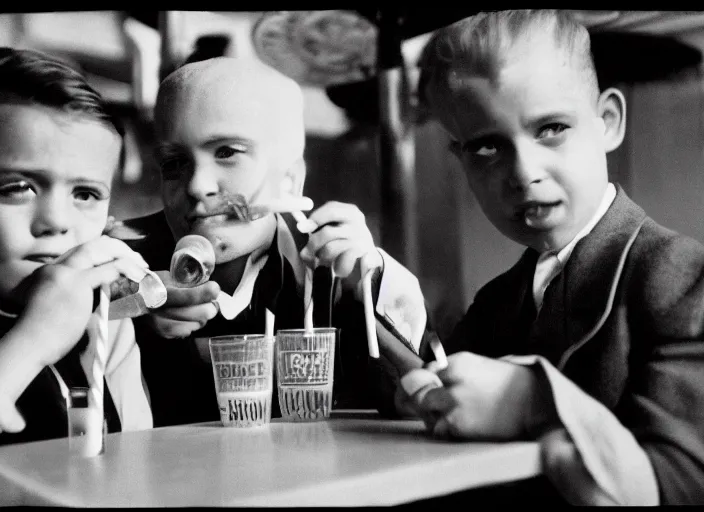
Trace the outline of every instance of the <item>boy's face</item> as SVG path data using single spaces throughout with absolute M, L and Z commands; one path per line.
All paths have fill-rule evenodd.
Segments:
M 234 195 L 243 196 L 252 204 L 275 196 L 278 185 L 272 167 L 271 158 L 275 149 L 271 142 L 272 117 L 260 100 L 247 94 L 234 94 L 225 87 L 209 85 L 206 93 L 194 93 L 194 89 L 175 95 L 171 108 L 161 114 L 157 153 L 162 173 L 162 196 L 167 220 L 176 240 L 188 234 L 198 234 L 210 240 L 215 250 L 217 264 L 246 255 L 270 242 L 275 228 L 275 220 L 272 215 L 250 222 L 244 222 L 233 215 L 209 215 Z
M 509 54 L 495 84 L 480 76 L 458 75 L 451 93 L 442 98 L 438 92 L 430 91 L 441 121 L 454 139 L 453 150 L 459 157 L 473 192 L 490 221 L 508 238 L 539 251 L 560 249 L 570 242 L 595 213 L 608 183 L 604 140 L 604 124 L 597 112 L 597 98 L 590 93 L 583 75 L 550 41 L 533 41 L 525 45 L 518 44 Z
M 98 122 L 74 116 L 42 106 L 0 104 L 0 300 L 11 303 L 16 286 L 35 270 L 76 246 L 100 236 L 106 223 L 112 179 L 118 166 L 121 143 L 117 134 Z

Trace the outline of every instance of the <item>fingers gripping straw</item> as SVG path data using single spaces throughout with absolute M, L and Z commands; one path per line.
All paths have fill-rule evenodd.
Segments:
M 410 396 L 412 396 L 424 388 L 430 389 L 436 387 L 442 387 L 443 385 L 437 375 L 425 369 L 413 369 L 401 378 L 400 384 L 406 393 Z
M 134 280 L 125 275 L 121 276 L 109 286 L 109 296 L 110 300 L 108 315 L 109 320 L 128 318 L 134 318 L 146 314 L 148 310 L 160 307 L 167 301 L 167 289 L 155 272 L 146 269 L 146 275 L 139 280 Z M 140 231 L 128 225 L 121 221 L 117 221 L 113 216 L 109 216 L 102 234 L 112 238 L 124 241 L 144 239 L 146 235 Z
M 187 235 L 180 239 L 176 246 L 171 260 L 170 269 L 171 277 L 178 286 L 188 288 L 202 285 L 209 280 L 215 265 L 215 254 L 212 245 L 206 238 L 199 235 Z M 215 303 L 223 317 L 231 321 L 236 315 L 236 306 L 233 298 L 224 292 L 220 292 Z

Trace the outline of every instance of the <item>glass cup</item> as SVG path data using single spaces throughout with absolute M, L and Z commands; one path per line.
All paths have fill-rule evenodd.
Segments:
M 233 335 L 213 337 L 209 339 L 209 346 L 220 415 L 223 426 L 244 428 L 269 425 L 271 417 L 271 406 L 273 386 L 273 337 L 257 334 Z
M 333 394 L 334 360 L 337 328 L 314 328 L 310 333 L 302 329 L 289 329 L 276 331 L 276 352 L 278 395 L 282 418 L 288 421 L 315 421 L 329 418 L 332 406 Z
M 71 455 L 79 457 L 92 457 L 104 453 L 107 424 L 102 415 L 103 411 L 89 404 L 89 387 L 78 387 L 69 389 L 68 408 L 68 426 L 69 448 Z

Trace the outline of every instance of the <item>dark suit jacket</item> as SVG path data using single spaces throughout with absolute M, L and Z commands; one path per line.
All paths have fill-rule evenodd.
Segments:
M 704 245 L 658 225 L 618 187 L 617 195 L 610 208 L 591 233 L 577 243 L 564 269 L 548 287 L 541 310 L 536 318 L 532 292 L 532 281 L 538 254 L 532 249 L 526 250 L 517 264 L 481 289 L 466 314 L 445 346 L 450 353 L 465 350 L 496 357 L 512 354 L 538 354 L 544 356 L 586 392 L 607 406 L 634 435 L 651 460 L 659 483 L 661 503 L 704 503 Z
M 265 310 L 270 309 L 275 315 L 275 329 L 302 328 L 304 315 L 302 298 L 298 294 L 294 274 L 290 263 L 281 256 L 274 242 L 268 252 L 268 260 L 256 279 L 252 301 L 235 319 L 228 321 L 218 315 L 201 329 L 182 339 L 165 339 L 156 334 L 148 325 L 145 317 L 133 319 L 142 359 L 142 370 L 150 395 L 155 427 L 169 425 L 218 420 L 219 416 L 211 366 L 200 358 L 194 342 L 195 338 L 228 334 L 264 332 Z M 333 281 L 329 271 L 320 267 L 314 274 L 314 325 L 337 327 L 339 331 L 336 348 L 333 390 L 333 408 L 374 408 L 387 415 L 394 415 L 393 394 L 399 374 L 395 367 L 382 356 L 378 361 L 368 357 L 363 305 L 349 294 L 341 291 L 337 280 Z M 149 234 L 143 241 L 129 244 L 143 256 L 153 270 L 168 270 L 175 243 L 162 211 L 149 216 L 130 220 L 127 224 Z M 272 417 L 280 416 L 276 389 L 272 398 Z M 305 243 L 296 229 L 291 229 L 298 246 Z M 286 219 L 290 226 L 296 224 L 292 219 Z

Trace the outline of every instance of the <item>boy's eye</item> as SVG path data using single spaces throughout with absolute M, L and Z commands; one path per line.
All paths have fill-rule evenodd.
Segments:
M 448 148 L 450 152 L 456 155 L 458 155 L 461 151 L 461 145 L 458 141 L 454 140 L 451 140 L 448 144 Z
M 216 159 L 227 159 L 232 157 L 237 154 L 246 152 L 246 147 L 239 145 L 225 145 L 223 146 L 219 146 L 215 151 L 214 155 Z
M 17 201 L 29 199 L 36 195 L 36 192 L 30 183 L 24 180 L 13 182 L 0 185 L 0 197 Z
M 88 188 L 83 189 L 76 189 L 74 192 L 74 197 L 77 201 L 82 202 L 98 201 L 99 200 L 104 199 L 103 195 L 100 191 Z
M 177 156 L 171 156 L 173 157 L 164 158 L 159 161 L 159 164 L 163 178 L 167 180 L 172 180 L 177 179 L 187 170 L 189 162 L 188 158 Z
M 476 157 L 490 159 L 496 158 L 498 156 L 501 146 L 500 142 L 493 137 L 483 137 L 479 139 L 465 143 L 462 147 L 462 151 L 469 154 L 472 157 Z
M 543 139 L 548 138 L 555 137 L 563 133 L 568 127 L 568 126 L 562 123 L 551 123 L 546 125 L 541 128 L 538 134 L 538 138 Z
M 479 148 L 473 151 L 473 155 L 489 158 L 496 156 L 498 149 L 495 145 L 484 145 Z

